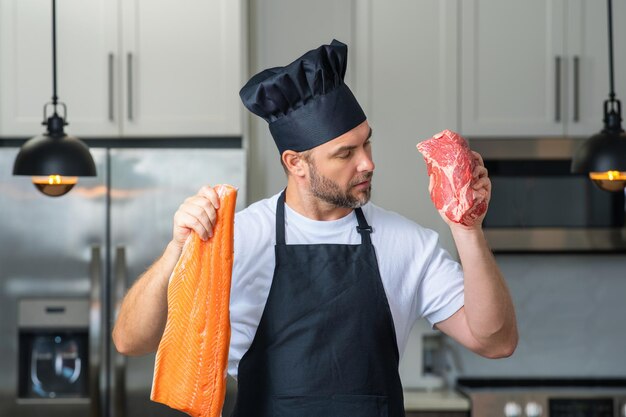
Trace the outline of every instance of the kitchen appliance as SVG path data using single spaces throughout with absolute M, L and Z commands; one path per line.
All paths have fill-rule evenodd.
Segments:
M 37 192 L 28 178 L 12 177 L 9 169 L 18 152 L 18 147 L 0 147 L 0 306 L 0 416 L 40 417 L 83 417 L 180 416 L 184 414 L 150 401 L 154 356 L 124 357 L 116 353 L 110 335 L 120 301 L 129 286 L 160 255 L 171 238 L 173 215 L 182 201 L 206 184 L 229 183 L 239 187 L 237 210 L 245 207 L 245 150 L 241 148 L 222 149 L 210 148 L 211 140 L 206 139 L 204 148 L 184 149 L 176 140 L 169 144 L 178 148 L 164 148 L 168 143 L 165 139 L 152 148 L 138 146 L 130 149 L 125 141 L 110 141 L 108 147 L 91 144 L 91 151 L 96 163 L 98 176 L 82 180 L 67 196 L 51 199 Z
M 89 362 L 88 351 L 89 303 L 87 299 L 21 299 L 18 305 L 18 400 L 27 402 L 33 399 L 41 399 L 70 398 L 75 400 L 88 398 L 88 366 Z
M 610 193 L 600 189 L 587 179 L 586 174 L 570 174 L 571 156 L 581 143 L 581 139 L 561 138 L 510 139 L 475 139 L 470 141 L 471 148 L 480 153 L 488 170 L 492 185 L 492 193 L 489 209 L 483 223 L 483 228 L 490 247 L 495 252 L 626 252 L 626 235 L 625 192 Z
M 471 399 L 471 417 L 626 417 L 626 380 L 622 379 L 477 379 L 465 378 L 458 381 L 460 390 Z

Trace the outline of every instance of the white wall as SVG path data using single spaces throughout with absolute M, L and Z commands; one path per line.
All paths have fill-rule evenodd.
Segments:
M 487 360 L 471 353 L 457 345 L 453 347 L 460 368 L 458 372 L 462 375 L 508 377 L 522 376 L 563 377 L 624 377 L 626 373 L 626 361 L 624 357 L 626 342 L 626 301 L 626 255 L 501 255 L 496 257 L 507 279 L 516 309 L 520 338 L 518 348 L 512 357 L 499 360 Z

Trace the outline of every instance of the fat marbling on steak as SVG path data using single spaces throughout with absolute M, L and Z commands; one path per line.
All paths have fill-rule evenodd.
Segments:
M 487 210 L 487 202 L 481 197 L 476 198 L 472 185 L 473 178 L 472 174 L 477 162 L 466 141 L 458 134 L 449 130 L 444 130 L 431 138 L 417 144 L 417 148 L 423 155 L 427 165 L 427 171 L 430 178 L 429 192 L 436 209 L 444 213 L 448 219 L 454 222 L 469 226 L 474 224 L 476 220 Z

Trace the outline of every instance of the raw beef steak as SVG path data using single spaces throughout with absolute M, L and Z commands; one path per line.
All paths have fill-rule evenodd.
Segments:
M 437 210 L 444 213 L 451 221 L 469 226 L 474 224 L 477 218 L 481 216 L 487 209 L 487 202 L 481 197 L 475 199 L 475 193 L 471 186 L 473 178 L 472 174 L 477 162 L 464 138 L 452 131 L 445 130 L 427 140 L 420 142 L 417 147 L 424 157 L 430 179 L 429 191 L 433 202 Z

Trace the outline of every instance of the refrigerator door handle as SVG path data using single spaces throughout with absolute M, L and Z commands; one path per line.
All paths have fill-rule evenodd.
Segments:
M 115 394 L 114 403 L 114 417 L 125 417 L 126 401 L 126 381 L 125 377 L 126 373 L 126 358 L 114 350 L 114 387 Z M 124 246 L 118 246 L 116 249 L 114 269 L 115 278 L 114 299 L 114 316 L 116 320 L 118 315 L 122 300 L 126 291 L 127 274 L 126 267 L 126 254 Z
M 89 272 L 91 282 L 89 330 L 89 343 L 92 348 L 89 351 L 89 368 L 91 407 L 91 417 L 99 417 L 102 415 L 101 410 L 101 386 L 100 381 L 102 369 L 101 364 L 103 359 L 99 347 L 102 346 L 102 297 L 101 278 L 102 270 L 101 247 L 96 245 L 91 247 L 91 258 Z

